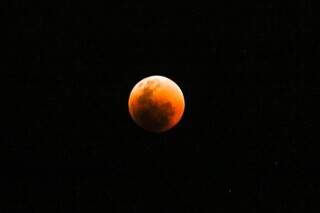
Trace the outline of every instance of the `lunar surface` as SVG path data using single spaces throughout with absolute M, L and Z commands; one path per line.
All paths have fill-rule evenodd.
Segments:
M 181 119 L 184 112 L 185 105 L 183 93 L 176 83 L 169 79 L 165 77 L 161 76 L 151 76 L 143 79 L 134 86 L 130 94 L 128 103 L 129 111 L 130 115 L 137 125 L 149 131 L 156 132 L 160 133 L 168 130 L 175 126 Z

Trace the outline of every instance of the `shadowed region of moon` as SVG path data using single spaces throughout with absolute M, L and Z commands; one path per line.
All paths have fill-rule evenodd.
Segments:
M 140 81 L 137 85 L 132 91 L 129 100 L 129 107 L 130 113 L 134 121 L 141 127 L 150 131 L 157 132 L 162 132 L 174 126 L 180 119 L 182 115 L 184 107 L 184 101 L 182 102 L 180 96 L 178 97 L 179 103 L 176 100 L 178 94 L 181 95 L 182 97 L 182 92 L 177 94 L 175 90 L 173 90 L 177 88 L 172 87 L 173 83 L 169 82 L 170 80 L 166 78 L 157 76 L 155 77 L 150 77 L 144 80 Z M 183 102 L 183 106 L 177 107 L 177 102 L 180 106 Z
M 155 102 L 152 97 L 152 96 L 158 85 L 154 82 L 147 82 L 147 84 L 143 90 L 142 95 L 138 97 L 138 103 L 140 110 L 139 110 L 134 113 L 134 117 L 136 121 L 140 126 L 144 127 L 148 127 L 149 130 L 154 131 L 161 131 L 168 126 L 170 122 L 170 118 L 174 115 L 174 110 L 170 102 L 160 103 Z

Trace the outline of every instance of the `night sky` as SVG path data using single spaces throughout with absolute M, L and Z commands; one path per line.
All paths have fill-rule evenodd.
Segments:
M 4 50 L 6 56 L 1 64 L 1 104 L 4 108 L 1 112 L 0 160 L 1 164 L 1 193 L 5 197 L 0 202 L 0 212 L 46 213 L 69 212 L 111 213 L 124 212 L 172 213 L 257 212 L 311 212 L 320 207 L 314 203 L 319 197 L 315 173 L 319 168 L 312 129 L 315 125 L 315 118 L 311 108 L 315 105 L 314 94 L 320 91 L 314 85 L 315 75 L 305 72 L 312 69 L 311 60 L 318 50 L 313 28 L 314 10 L 309 1 L 277 1 L 246 3 L 240 0 L 237 4 L 217 2 L 209 6 L 201 3 L 148 2 L 134 1 L 111 4 L 91 1 L 59 4 L 50 4 L 45 0 L 41 5 L 21 0 L 19 4 L 12 1 L 2 7 L 2 17 L 8 24 L 2 27 L 7 38 Z M 137 126 L 130 117 L 128 110 L 128 100 L 131 89 L 138 81 L 151 75 L 163 75 L 175 81 L 184 93 L 186 105 L 184 116 L 177 126 L 162 134 L 150 133 Z

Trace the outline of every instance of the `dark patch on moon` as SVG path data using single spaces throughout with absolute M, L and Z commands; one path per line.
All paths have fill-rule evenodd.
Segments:
M 148 80 L 143 90 L 142 95 L 138 99 L 138 105 L 137 109 L 134 113 L 134 117 L 137 123 L 144 128 L 148 129 L 148 130 L 156 132 L 160 132 L 164 130 L 170 124 L 170 120 L 174 113 L 174 108 L 170 102 L 158 103 L 154 101 L 152 97 L 154 92 L 158 89 L 160 85 L 160 81 L 156 80 Z

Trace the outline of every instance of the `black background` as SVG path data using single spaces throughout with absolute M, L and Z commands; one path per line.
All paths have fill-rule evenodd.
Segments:
M 2 184 L 1 192 L 4 196 L 1 212 L 205 212 L 303 212 L 308 209 L 314 210 L 317 187 L 313 178 L 318 167 L 313 144 L 314 135 L 311 131 L 314 117 L 310 107 L 314 105 L 313 94 L 319 91 L 311 84 L 315 76 L 305 74 L 312 69 L 311 58 L 315 55 L 317 46 L 312 27 L 314 11 L 308 1 L 294 2 L 290 1 L 245 3 L 241 1 L 235 4 L 214 2 L 211 6 L 198 3 L 133 2 L 97 3 L 93 1 L 58 4 L 33 4 L 28 1 L 4 5 L 2 13 L 8 23 L 3 33 L 8 35 L 6 54 L 1 75 L 4 80 L 2 92 L 1 144 Z M 174 80 L 184 92 L 186 107 L 183 119 L 175 128 L 163 134 L 155 134 L 147 132 L 135 125 L 129 115 L 127 105 L 129 94 L 132 88 L 140 79 L 151 75 L 164 75 Z

